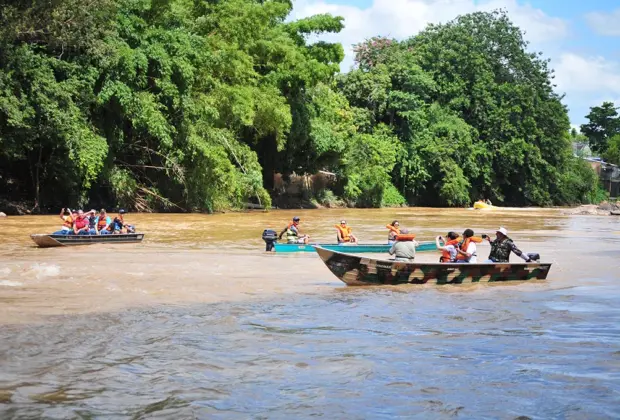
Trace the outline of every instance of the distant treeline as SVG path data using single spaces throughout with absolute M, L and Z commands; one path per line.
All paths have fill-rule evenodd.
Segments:
M 319 34 L 339 32 L 346 24 L 341 17 L 318 15 L 295 21 L 287 21 L 293 2 L 285 0 L 0 0 L 0 199 L 31 202 L 36 212 L 76 205 L 120 206 L 143 211 L 214 211 L 242 206 L 248 202 L 270 206 L 275 172 L 287 176 L 327 170 L 336 174 L 338 182 L 325 195 L 359 207 L 397 205 L 464 206 L 481 197 L 509 205 L 544 205 L 584 203 L 596 199 L 597 177 L 586 164 L 572 156 L 567 111 L 552 84 L 552 72 L 540 54 L 528 52 L 522 33 L 502 11 L 469 14 L 443 25 L 430 25 L 421 33 L 401 42 L 384 38 L 362 39 L 356 47 L 356 69 L 342 75 L 338 70 L 344 55 L 341 44 L 309 41 Z

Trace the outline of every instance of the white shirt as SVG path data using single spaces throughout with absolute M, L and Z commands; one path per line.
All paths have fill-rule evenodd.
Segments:
M 453 245 L 448 245 L 443 248 L 450 253 L 450 258 L 453 262 L 456 259 L 457 251 L 456 247 Z
M 468 262 L 471 263 L 477 263 L 477 249 L 476 245 L 473 241 L 471 242 L 470 242 L 467 248 L 466 253 L 471 255 L 471 256 Z

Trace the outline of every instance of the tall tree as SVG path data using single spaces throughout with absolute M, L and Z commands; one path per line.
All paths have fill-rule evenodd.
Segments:
M 591 107 L 590 113 L 585 117 L 590 121 L 586 124 L 581 125 L 581 132 L 587 137 L 590 147 L 593 152 L 602 154 L 606 152 L 609 145 L 609 140 L 614 136 L 620 134 L 620 117 L 617 111 L 620 108 L 616 107 L 612 102 L 604 102 L 601 106 Z

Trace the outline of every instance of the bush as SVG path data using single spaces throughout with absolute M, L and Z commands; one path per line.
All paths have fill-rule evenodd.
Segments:
M 390 184 L 386 188 L 383 192 L 383 195 L 381 203 L 381 207 L 398 207 L 402 206 L 406 204 L 406 200 L 397 189 L 394 185 Z

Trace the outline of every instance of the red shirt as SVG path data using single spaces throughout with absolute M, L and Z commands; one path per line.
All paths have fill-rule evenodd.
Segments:
M 75 221 L 75 226 L 77 230 L 83 229 L 84 228 L 88 226 L 88 219 L 85 217 L 77 217 Z

